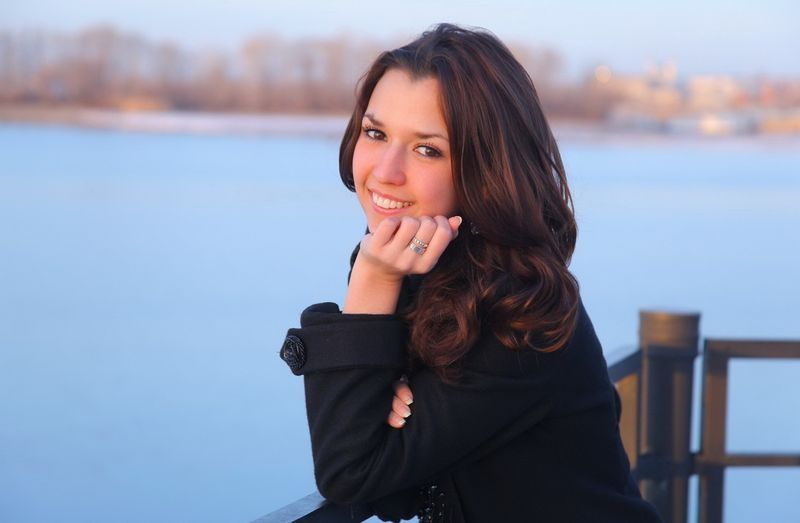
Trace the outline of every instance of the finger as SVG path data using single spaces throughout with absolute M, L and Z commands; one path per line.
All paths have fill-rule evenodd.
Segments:
M 407 405 L 411 405 L 413 402 L 413 395 L 411 390 L 407 383 L 402 381 L 396 381 L 393 386 L 395 396 L 401 399 Z
M 384 246 L 390 242 L 401 224 L 400 220 L 393 217 L 382 219 L 373 234 L 373 240 L 375 247 L 380 248 Z
M 437 227 L 437 224 L 434 218 L 427 216 L 423 216 L 419 218 L 420 225 L 414 237 L 428 244 L 435 232 Z
M 435 219 L 437 227 L 433 236 L 429 243 L 428 250 L 430 253 L 432 258 L 438 259 L 455 236 L 448 220 L 443 216 L 436 216 Z
M 392 257 L 399 258 L 401 254 L 404 254 L 403 250 L 408 248 L 408 246 L 412 239 L 417 233 L 421 224 L 419 219 L 408 216 L 404 216 L 399 227 L 395 233 L 391 241 L 386 247 L 387 250 L 391 252 Z
M 406 420 L 393 412 L 391 412 L 387 419 L 387 423 L 394 428 L 401 429 L 405 424 Z
M 449 217 L 448 221 L 452 230 L 454 234 L 453 238 L 458 237 L 458 232 L 463 220 L 461 216 L 454 216 L 450 218 Z
M 411 414 L 411 409 L 400 397 L 394 396 L 392 404 L 392 412 L 393 412 L 403 418 L 408 418 Z
M 404 265 L 411 267 L 419 263 L 420 257 L 426 250 L 429 242 L 436 231 L 437 225 L 434 219 L 428 216 L 422 216 L 418 218 L 420 225 L 417 231 L 405 246 L 405 250 L 401 253 L 404 261 Z M 422 252 L 418 252 L 421 248 Z

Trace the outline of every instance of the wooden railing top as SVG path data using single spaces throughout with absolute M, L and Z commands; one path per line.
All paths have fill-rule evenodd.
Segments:
M 746 340 L 714 339 L 705 339 L 705 353 L 720 356 L 731 358 L 785 359 L 800 359 L 800 341 L 788 340 Z
M 610 378 L 612 382 L 617 382 L 626 377 L 639 371 L 641 367 L 641 352 L 637 346 L 627 346 L 615 350 L 606 356 L 608 364 L 608 370 Z

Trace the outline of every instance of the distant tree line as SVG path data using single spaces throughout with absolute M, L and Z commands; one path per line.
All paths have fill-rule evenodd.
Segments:
M 351 110 L 354 97 L 354 86 L 372 59 L 381 51 L 400 42 L 380 42 L 347 35 L 324 38 L 287 40 L 271 33 L 250 37 L 234 52 L 189 50 L 173 42 L 158 42 L 108 26 L 100 26 L 69 34 L 42 31 L 0 32 L 0 103 L 150 109 L 267 112 L 341 113 Z M 587 97 L 586 86 L 572 86 L 558 82 L 563 60 L 559 53 L 551 49 L 535 49 L 522 45 L 512 45 L 512 50 L 531 75 L 548 112 L 556 116 L 577 117 L 600 117 L 611 100 L 596 93 Z

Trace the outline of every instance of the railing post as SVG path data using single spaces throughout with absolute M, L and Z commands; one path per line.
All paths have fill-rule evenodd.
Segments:
M 642 495 L 655 506 L 666 523 L 685 523 L 687 515 L 688 481 L 693 469 L 691 449 L 691 418 L 694 360 L 698 353 L 699 327 L 700 313 L 673 313 L 649 311 L 640 311 L 639 345 L 642 352 L 639 450 L 636 471 Z
M 703 359 L 703 393 L 701 423 L 701 447 L 700 452 L 703 462 L 698 475 L 698 522 L 703 523 L 719 523 L 723 522 L 725 461 L 726 451 L 725 447 L 726 433 L 728 377 L 729 358 L 712 350 L 707 340 L 704 348 Z

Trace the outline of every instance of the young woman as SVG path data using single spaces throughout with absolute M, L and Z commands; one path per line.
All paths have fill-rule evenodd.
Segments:
M 369 502 L 380 517 L 391 521 L 418 515 L 424 522 L 658 522 L 654 509 L 638 495 L 618 433 L 619 405 L 599 344 L 568 266 L 577 235 L 571 199 L 560 155 L 529 76 L 505 46 L 489 32 L 442 24 L 403 47 L 380 55 L 362 79 L 355 108 L 340 147 L 340 172 L 345 185 L 356 193 L 366 216 L 368 231 L 353 254 L 348 289 L 342 311 L 333 303 L 316 304 L 303 311 L 300 329 L 290 329 L 280 354 L 296 374 L 303 374 L 316 478 L 320 494 L 338 503 Z

